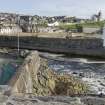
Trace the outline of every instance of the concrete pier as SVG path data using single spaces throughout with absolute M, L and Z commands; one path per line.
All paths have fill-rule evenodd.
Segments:
M 103 39 L 95 38 L 74 38 L 70 39 L 60 38 L 49 38 L 39 37 L 25 36 L 21 36 L 19 39 L 19 44 L 18 41 L 18 37 L 14 36 L 0 36 L 0 47 L 5 47 L 18 49 L 18 46 L 21 50 L 22 49 L 37 50 L 51 52 L 57 53 L 74 54 L 81 55 L 96 56 L 105 58 L 105 50 L 103 44 Z

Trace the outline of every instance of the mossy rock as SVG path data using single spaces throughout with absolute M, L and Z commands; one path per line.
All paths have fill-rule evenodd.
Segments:
M 70 95 L 68 96 L 78 94 L 83 94 L 87 92 L 87 87 L 84 83 L 79 80 L 74 78 L 73 76 L 67 75 L 58 75 L 52 70 L 48 67 L 47 62 L 46 60 L 42 59 L 41 60 L 41 66 L 37 74 L 37 80 L 36 78 L 35 80 L 33 76 L 33 89 L 34 94 L 38 96 L 39 95 L 43 96 L 54 95 Z

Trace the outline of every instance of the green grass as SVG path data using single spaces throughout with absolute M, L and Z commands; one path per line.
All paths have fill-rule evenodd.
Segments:
M 99 22 L 92 22 L 80 24 L 83 26 L 86 27 L 103 27 L 105 23 L 105 21 L 101 21 Z
M 79 27 L 95 27 L 95 28 L 99 27 L 103 27 L 105 23 L 105 21 L 101 21 L 99 22 L 91 22 L 81 23 L 71 24 L 69 25 L 61 23 L 62 24 L 58 27 L 61 29 L 77 29 Z

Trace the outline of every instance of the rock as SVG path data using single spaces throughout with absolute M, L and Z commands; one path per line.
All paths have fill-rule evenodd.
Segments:
M 79 74 L 76 72 L 71 73 L 74 75 L 75 75 Z
M 105 83 L 102 83 L 100 80 L 100 85 L 104 86 L 105 88 Z
M 71 95 L 69 96 L 73 95 L 84 94 L 86 92 L 87 88 L 85 84 L 84 84 L 80 81 L 71 76 L 67 75 L 62 75 L 64 76 L 57 76 L 56 85 L 55 90 L 58 95 Z
M 87 89 L 87 87 L 84 83 L 79 80 L 76 79 L 72 76 L 68 75 L 62 75 L 64 76 L 56 74 L 54 71 L 49 68 L 47 64 L 47 60 L 40 58 L 40 63 L 41 61 L 40 65 L 41 64 L 37 74 L 37 78 L 35 78 L 37 79 L 33 78 L 34 91 L 32 92 L 36 94 L 34 95 L 39 95 L 43 96 L 44 94 L 44 96 L 51 95 L 67 95 L 82 94 L 86 93 Z
M 70 75 L 64 75 L 66 74 L 60 75 L 59 75 L 52 70 L 48 67 L 47 60 L 39 56 L 38 52 L 31 52 L 25 59 L 24 63 L 19 68 L 14 76 L 8 84 L 9 85 L 4 86 L 0 86 L 0 105 L 105 105 L 105 99 L 101 97 L 100 98 L 94 97 L 71 97 L 69 96 L 73 96 L 81 94 L 85 94 L 87 91 L 88 90 L 86 85 L 81 81 Z M 11 87 L 13 88 L 10 88 Z
M 0 96 L 0 105 L 105 105 L 105 100 L 104 98 L 94 97 L 84 96 L 86 97 L 77 97 L 61 96 L 39 96 L 37 97 L 32 95 L 32 97 L 28 97 L 30 96 L 26 94 L 24 96 L 20 95 L 22 96 L 16 95 L 18 96 L 13 95 L 8 97 L 9 96 L 1 95 Z
M 4 95 L 0 95 L 0 105 L 5 105 L 5 103 L 8 99 L 8 96 Z
M 84 73 L 79 73 L 80 78 L 81 77 L 85 77 Z
M 0 94 L 10 95 L 11 91 L 11 87 L 7 85 L 0 85 Z
M 29 53 L 29 51 L 27 50 L 21 50 L 20 52 L 20 56 L 25 58 Z
M 47 60 L 39 56 L 38 52 L 34 51 L 36 52 L 32 52 L 25 58 L 24 62 L 19 69 L 15 75 L 11 80 L 9 84 L 9 85 L 13 87 L 12 89 L 12 93 L 30 93 L 35 95 L 36 96 L 41 96 L 58 95 L 68 95 L 81 94 L 85 93 L 87 89 L 85 84 L 80 81 L 76 79 L 72 76 L 68 75 L 59 75 L 52 70 L 48 67 Z
M 81 102 L 80 98 L 76 99 L 78 98 L 64 97 L 56 97 L 58 96 L 54 97 L 53 96 L 47 97 L 40 97 L 26 98 L 24 98 L 28 96 L 26 96 L 22 98 L 18 96 L 19 97 L 15 97 L 11 96 L 13 97 L 7 100 L 9 101 L 5 102 L 6 104 L 7 105 L 85 105 Z

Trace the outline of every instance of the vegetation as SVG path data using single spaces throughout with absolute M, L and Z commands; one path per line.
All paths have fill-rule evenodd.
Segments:
M 69 30 L 77 30 L 78 32 L 82 31 L 82 28 L 85 27 L 100 27 L 100 28 L 104 26 L 105 22 L 105 21 L 92 22 L 88 21 L 90 22 L 80 23 L 74 23 L 67 25 L 69 24 L 64 24 L 62 23 L 59 27 L 60 29 L 64 29 L 68 31 Z
M 89 22 L 81 24 L 82 26 L 87 27 L 103 27 L 105 23 L 105 21 L 100 21 L 96 22 Z
M 67 95 L 69 96 L 82 94 L 86 94 L 88 90 L 88 88 L 86 84 L 78 79 L 77 79 L 74 77 L 70 75 L 63 74 L 61 75 L 56 73 L 48 67 L 46 59 L 41 59 L 41 64 L 38 72 L 37 75 L 33 75 L 35 73 L 32 73 L 33 82 L 33 91 L 34 95 L 39 96 L 57 95 Z

